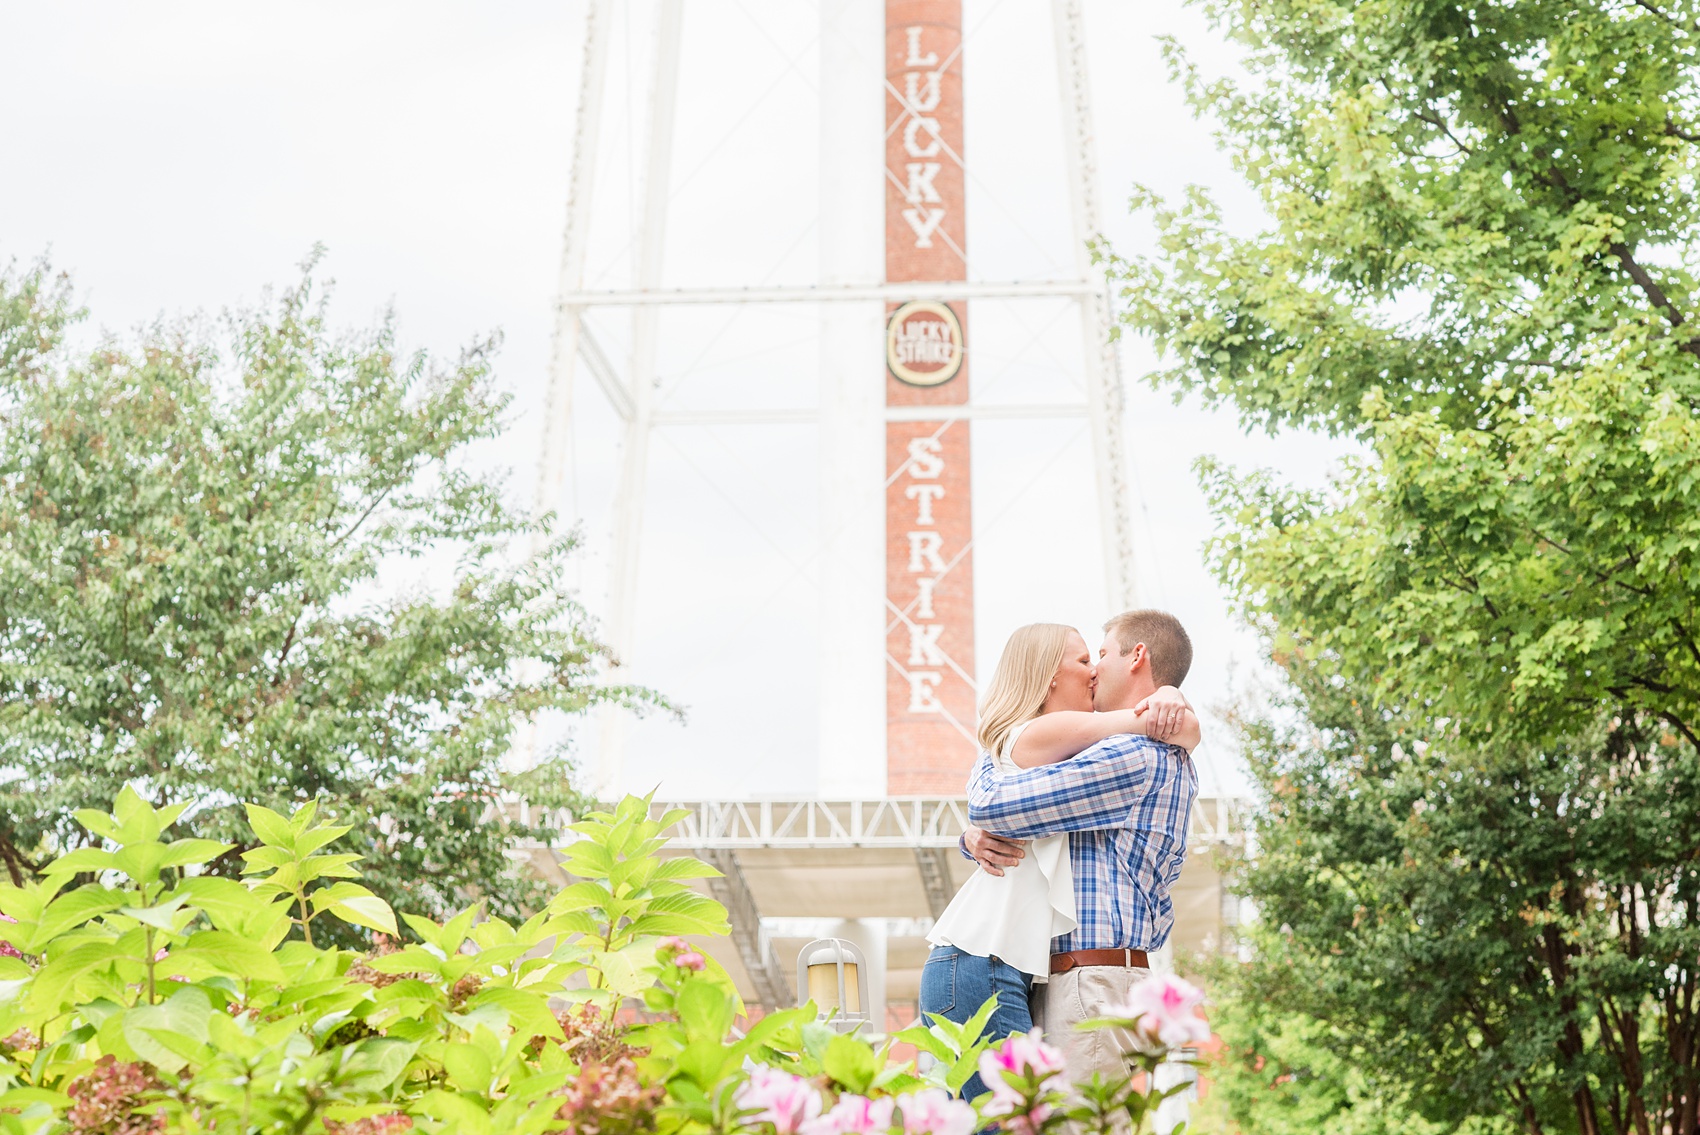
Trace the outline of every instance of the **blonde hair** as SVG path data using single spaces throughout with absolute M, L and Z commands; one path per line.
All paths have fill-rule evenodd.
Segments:
M 977 741 L 985 749 L 996 755 L 1014 726 L 1037 716 L 1049 692 L 1051 680 L 1060 668 L 1070 635 L 1077 632 L 1070 626 L 1048 623 L 1035 623 L 1018 628 L 1007 641 L 995 671 L 980 702 Z

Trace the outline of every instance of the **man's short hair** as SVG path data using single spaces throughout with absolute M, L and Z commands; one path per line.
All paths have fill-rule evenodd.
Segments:
M 1114 635 L 1123 655 L 1130 654 L 1139 643 L 1145 643 L 1150 661 L 1152 678 L 1156 685 L 1180 686 L 1189 671 L 1192 660 L 1192 646 L 1189 636 L 1177 618 L 1165 612 L 1152 609 L 1137 609 L 1122 613 L 1105 622 L 1104 630 Z

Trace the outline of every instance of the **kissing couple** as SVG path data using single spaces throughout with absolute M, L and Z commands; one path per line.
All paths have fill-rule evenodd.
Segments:
M 1076 1030 L 1075 1025 L 1128 1002 L 1132 987 L 1149 975 L 1149 954 L 1166 943 L 1174 921 L 1170 891 L 1185 861 L 1188 820 L 1199 782 L 1190 754 L 1202 738 L 1198 718 L 1178 689 L 1191 665 L 1191 641 L 1178 619 L 1159 610 L 1130 610 L 1109 620 L 1096 658 L 1076 629 L 1047 622 L 1020 627 L 1010 638 L 980 702 L 977 740 L 983 751 L 968 784 L 969 822 L 959 846 L 981 866 L 950 903 L 927 939 L 933 946 L 921 974 L 919 1010 L 961 1024 L 994 995 L 998 1001 L 985 1033 L 998 1038 L 1041 1026 L 1049 1041 L 1063 1050 L 1073 1077 L 1124 1075 L 1135 1038 L 1125 1029 Z M 977 1073 L 964 1085 L 963 1098 L 971 1100 L 986 1089 Z

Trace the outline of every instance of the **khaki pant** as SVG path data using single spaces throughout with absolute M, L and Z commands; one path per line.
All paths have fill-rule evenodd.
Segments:
M 1047 1040 L 1064 1052 L 1070 1080 L 1087 1081 L 1096 1071 L 1107 1080 L 1128 1075 L 1128 1066 L 1124 1056 L 1134 1050 L 1132 1031 L 1121 1028 L 1080 1030 L 1075 1027 L 1081 1021 L 1104 1016 L 1108 1007 L 1127 1003 L 1132 986 L 1150 976 L 1147 968 L 1108 966 L 1087 966 L 1052 975 L 1047 983 L 1034 985 L 1031 1000 L 1034 1023 L 1043 1029 Z

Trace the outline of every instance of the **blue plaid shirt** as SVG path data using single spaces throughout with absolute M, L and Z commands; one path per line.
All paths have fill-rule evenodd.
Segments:
M 1027 839 L 1069 833 L 1078 929 L 1053 941 L 1052 952 L 1110 948 L 1157 949 L 1167 941 L 1173 925 L 1171 889 L 1184 863 L 1189 815 L 1198 789 L 1197 771 L 1185 750 L 1139 736 L 1118 734 L 1067 760 L 998 776 L 989 753 L 983 753 L 968 784 L 969 822 L 999 835 Z

